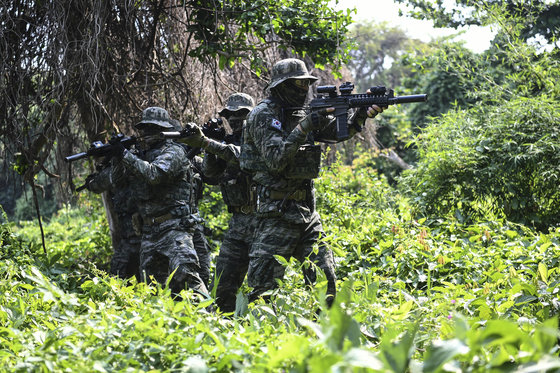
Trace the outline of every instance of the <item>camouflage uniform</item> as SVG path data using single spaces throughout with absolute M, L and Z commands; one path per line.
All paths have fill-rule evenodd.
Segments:
M 234 93 L 226 101 L 226 106 L 219 114 L 227 119 L 233 130 L 233 135 L 227 136 L 225 143 L 216 141 L 205 137 L 201 140 L 206 151 L 202 168 L 202 172 L 207 183 L 220 185 L 223 198 L 228 210 L 232 214 L 216 262 L 216 303 L 222 312 L 233 312 L 235 308 L 236 295 L 243 282 L 248 268 L 249 258 L 248 254 L 256 222 L 254 214 L 254 197 L 252 192 L 250 175 L 240 170 L 239 163 L 241 130 L 244 118 L 254 105 L 254 101 L 250 96 L 240 93 Z M 183 141 L 190 142 L 188 138 Z
M 195 173 L 193 177 L 194 194 L 195 198 L 194 208 L 196 211 L 195 215 L 197 222 L 194 229 L 193 238 L 193 242 L 195 250 L 198 256 L 200 267 L 200 276 L 207 288 L 209 284 L 210 274 L 210 263 L 211 259 L 210 254 L 210 246 L 206 238 L 205 233 L 204 219 L 200 217 L 198 210 L 198 204 L 200 199 L 202 198 L 204 186 L 201 175 L 203 159 L 197 155 L 198 151 L 191 153 L 194 149 L 183 144 L 179 144 L 185 148 L 187 156 L 185 160 L 193 165 Z M 170 121 L 176 131 L 181 131 L 182 127 L 179 121 L 172 119 Z
M 199 215 L 198 208 L 199 200 L 202 198 L 204 186 L 201 176 L 203 166 L 203 161 L 201 157 L 196 156 L 189 160 L 194 167 L 195 173 L 194 178 L 195 182 L 194 183 L 195 203 L 194 208 L 197 210 L 195 214 L 197 222 L 194 229 L 193 240 L 194 247 L 199 259 L 200 267 L 200 276 L 207 288 L 208 288 L 210 277 L 210 265 L 211 259 L 210 250 L 210 246 L 206 238 L 205 233 L 204 219 Z
M 241 156 L 241 169 L 253 173 L 253 181 L 257 186 L 256 214 L 260 217 L 250 252 L 250 260 L 248 274 L 248 285 L 254 289 L 250 296 L 251 301 L 266 291 L 277 287 L 277 279 L 283 278 L 284 268 L 273 256 L 278 255 L 288 258 L 292 256 L 302 261 L 308 258 L 324 271 L 328 280 L 327 299 L 330 306 L 336 292 L 336 280 L 333 254 L 320 239 L 324 234 L 319 215 L 315 209 L 315 191 L 312 180 L 319 175 L 321 151 L 315 140 L 336 142 L 336 122 L 331 118 L 315 118 L 321 122 L 322 130 L 306 134 L 296 127 L 306 118 L 305 112 L 287 109 L 297 105 L 282 100 L 275 91 L 285 87 L 280 84 L 291 78 L 313 80 L 317 79 L 309 75 L 303 61 L 288 59 L 275 64 L 272 71 L 272 80 L 269 87 L 272 96 L 260 102 L 248 116 L 245 128 Z M 311 283 L 315 281 L 315 272 L 310 269 L 305 271 L 306 282 Z M 365 118 L 365 114 L 361 112 L 349 118 L 350 123 Z M 287 90 L 283 96 L 289 101 L 291 92 Z M 298 98 L 300 102 L 308 93 L 303 90 L 303 96 Z M 312 248 L 318 243 L 316 251 Z
M 165 283 L 171 273 L 175 271 L 169 287 L 176 294 L 186 286 L 200 293 L 207 294 L 207 289 L 201 277 L 201 264 L 193 242 L 197 224 L 200 220 L 196 206 L 196 182 L 197 175 L 191 162 L 185 162 L 186 154 L 184 147 L 170 140 L 157 140 L 159 131 L 163 129 L 173 129 L 166 111 L 160 108 L 148 108 L 143 111 L 143 120 L 135 126 L 145 134 L 154 136 L 145 140 L 150 147 L 137 157 L 131 152 L 123 150 L 122 165 L 135 176 L 139 191 L 139 210 L 143 221 L 142 240 L 140 254 L 140 270 L 146 280 L 152 277 L 161 284 Z
M 137 280 L 140 280 L 139 264 L 139 254 L 141 239 L 140 232 L 137 233 L 133 227 L 133 219 L 138 212 L 137 203 L 135 197 L 134 184 L 130 183 L 131 179 L 122 174 L 117 178 L 112 176 L 117 173 L 111 163 L 87 179 L 86 185 L 87 189 L 95 193 L 109 192 L 116 216 L 116 223 L 118 227 L 119 236 L 115 246 L 110 266 L 110 273 L 125 279 L 135 276 Z
M 242 118 L 254 107 L 253 97 L 240 93 L 236 93 L 228 97 L 225 108 L 219 114 L 228 118 L 234 133 L 230 139 L 226 139 L 227 144 L 222 144 L 215 142 L 210 143 L 206 150 L 203 169 L 205 176 L 219 179 L 222 195 L 229 212 L 232 213 L 219 253 L 216 259 L 216 303 L 223 312 L 231 312 L 235 310 L 236 295 L 243 282 L 248 270 L 249 258 L 249 251 L 257 219 L 254 214 L 254 194 L 251 188 L 252 183 L 250 175 L 240 170 L 239 163 L 241 133 L 243 122 L 241 118 L 235 119 L 231 118 L 232 114 L 239 113 Z

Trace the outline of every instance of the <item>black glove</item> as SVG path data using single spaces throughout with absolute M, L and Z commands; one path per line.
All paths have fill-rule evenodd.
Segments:
M 206 137 L 203 133 L 200 127 L 194 123 L 187 123 L 182 131 L 181 130 L 182 137 L 177 140 L 182 143 L 183 143 L 195 148 L 201 148 L 208 141 Z
M 118 141 L 112 144 L 112 155 L 113 157 L 118 159 L 122 158 L 126 149 L 122 143 L 121 141 Z
M 327 109 L 320 109 L 322 110 L 315 111 L 307 115 L 304 119 L 299 122 L 300 126 L 306 134 L 313 131 L 317 131 L 323 129 L 328 123 L 326 117 L 328 113 L 334 111 L 334 109 L 331 110 Z
M 98 175 L 98 173 L 95 173 L 88 175 L 85 180 L 83 186 L 78 189 L 76 190 L 79 191 L 85 188 L 89 190 L 89 185 L 93 179 L 94 180 Z

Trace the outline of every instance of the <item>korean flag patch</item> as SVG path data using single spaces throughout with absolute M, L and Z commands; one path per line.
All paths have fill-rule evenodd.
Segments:
M 276 129 L 281 131 L 282 129 L 282 125 L 280 121 L 276 119 L 272 119 L 271 126 Z

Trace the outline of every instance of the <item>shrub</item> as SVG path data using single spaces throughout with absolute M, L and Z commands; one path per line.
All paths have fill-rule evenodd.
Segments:
M 560 190 L 558 186 L 560 175 L 560 127 L 560 109 L 555 101 L 544 97 L 531 98 L 518 98 L 494 107 L 450 112 L 435 121 L 417 137 L 420 160 L 416 169 L 405 172 L 401 180 L 403 189 L 412 196 L 420 213 L 442 215 L 453 211 L 463 218 L 503 214 L 508 220 L 530 225 L 542 230 L 560 223 Z

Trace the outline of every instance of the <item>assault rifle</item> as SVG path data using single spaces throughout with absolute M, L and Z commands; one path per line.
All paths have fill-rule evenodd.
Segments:
M 212 118 L 205 123 L 202 127 L 202 131 L 204 135 L 212 139 L 219 141 L 224 141 L 226 137 L 225 129 L 223 126 L 223 120 L 220 118 Z M 194 134 L 193 130 L 189 128 L 186 128 L 181 131 L 177 131 L 161 132 L 160 135 L 162 138 L 169 139 L 178 139 L 188 137 Z M 187 158 L 192 159 L 201 152 L 201 148 L 190 148 L 187 154 Z
M 219 141 L 223 141 L 226 136 L 225 128 L 223 126 L 223 120 L 220 118 L 212 118 L 203 125 L 201 129 L 204 135 L 212 139 Z M 163 138 L 168 139 L 178 139 L 188 137 L 194 134 L 193 130 L 186 128 L 181 131 L 160 132 L 160 136 Z
M 87 151 L 65 157 L 64 160 L 67 162 L 73 162 L 84 158 L 91 157 L 97 157 L 110 156 L 114 153 L 116 145 L 120 142 L 126 149 L 129 149 L 137 142 L 138 138 L 133 136 L 125 136 L 122 134 L 118 134 L 112 136 L 108 143 L 104 143 L 100 141 L 95 141 L 91 143 L 90 147 Z
M 318 96 L 311 101 L 306 109 L 313 111 L 334 107 L 335 111 L 333 113 L 336 119 L 337 131 L 337 138 L 340 140 L 348 139 L 349 135 L 347 120 L 347 113 L 348 109 L 353 108 L 367 107 L 374 105 L 386 108 L 390 105 L 407 103 L 422 102 L 427 101 L 427 94 L 420 94 L 405 96 L 394 96 L 394 91 L 383 86 L 370 87 L 370 93 L 352 94 L 355 85 L 350 82 L 345 82 L 339 86 L 340 95 L 336 91 L 336 86 L 332 85 L 322 86 L 317 87 Z

